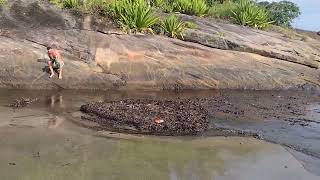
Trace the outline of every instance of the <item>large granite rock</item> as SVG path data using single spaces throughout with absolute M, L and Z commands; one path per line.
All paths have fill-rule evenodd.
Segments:
M 213 19 L 200 18 L 181 15 L 183 19 L 195 22 L 199 28 L 186 31 L 184 40 L 197 43 L 207 46 L 220 49 L 231 50 L 254 53 L 267 57 L 275 58 L 281 60 L 292 62 L 315 68 L 319 68 L 320 56 L 320 41 L 311 40 L 311 42 L 305 42 L 306 40 L 304 36 L 293 38 L 289 38 L 285 35 L 280 33 L 257 30 L 232 24 L 228 24 L 217 21 Z
M 319 42 L 314 40 L 310 43 L 282 38 L 280 34 L 249 29 L 234 25 L 218 23 L 201 18 L 196 20 L 199 25 L 197 30 L 190 30 L 186 32 L 185 41 L 167 38 L 161 36 L 127 35 L 120 33 L 112 24 L 110 20 L 77 14 L 73 12 L 57 9 L 45 2 L 40 3 L 35 0 L 12 0 L 8 9 L 0 9 L 0 66 L 0 87 L 13 88 L 54 89 L 52 88 L 73 89 L 147 89 L 158 90 L 169 89 L 173 90 L 190 89 L 220 89 L 224 88 L 239 89 L 265 89 L 320 88 L 318 64 Z M 64 80 L 49 79 L 46 67 L 46 52 L 45 45 L 57 45 L 62 52 L 65 62 Z M 221 35 L 213 33 L 217 26 Z M 294 50 L 299 53 L 286 52 L 288 49 Z M 268 44 L 264 45 L 265 40 Z

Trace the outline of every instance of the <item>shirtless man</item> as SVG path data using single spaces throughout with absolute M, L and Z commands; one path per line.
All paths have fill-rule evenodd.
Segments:
M 55 74 L 54 73 L 54 69 L 58 69 L 59 77 L 59 79 L 62 79 L 62 68 L 64 64 L 62 57 L 59 51 L 56 50 L 50 47 L 47 47 L 48 53 L 48 57 L 49 55 L 50 61 L 48 63 L 51 75 L 50 76 L 51 79 Z

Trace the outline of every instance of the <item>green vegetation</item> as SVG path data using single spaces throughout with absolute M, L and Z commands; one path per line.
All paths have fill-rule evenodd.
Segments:
M 175 0 L 177 1 L 172 1 L 172 6 L 174 11 L 190 15 L 203 16 L 208 13 L 208 7 L 205 1 L 203 0 Z
M 266 28 L 268 25 L 272 23 L 273 22 L 269 20 L 269 16 L 267 12 L 264 8 L 259 7 L 249 0 L 240 0 L 236 5 L 231 17 L 234 21 L 236 23 L 242 25 L 260 29 Z
M 226 1 L 222 3 L 213 3 L 210 8 L 208 12 L 208 14 L 209 16 L 221 19 L 230 19 L 230 18 L 235 10 L 237 4 L 231 1 Z
M 223 32 L 217 32 L 216 34 L 221 38 L 225 37 L 225 33 Z
M 237 24 L 247 26 L 254 28 L 263 29 L 273 22 L 269 17 L 269 15 L 267 11 L 264 7 L 256 5 L 253 1 L 249 0 L 237 0 L 231 1 L 225 0 L 224 2 L 220 1 L 217 3 L 213 3 L 208 13 L 208 15 L 214 17 L 222 19 L 229 20 Z
M 152 7 L 155 7 L 162 10 L 162 11 L 167 13 L 171 13 L 175 10 L 174 9 L 172 5 L 169 1 L 170 0 L 151 0 L 150 2 Z
M 173 0 L 169 1 L 161 0 L 154 0 L 154 6 L 160 8 L 167 6 L 168 3 L 172 5 L 174 12 L 178 12 L 191 15 L 202 16 L 211 16 L 217 18 L 226 19 L 238 24 L 260 29 L 266 28 L 273 21 L 269 17 L 268 11 L 263 7 L 257 5 L 254 1 L 250 0 L 189 0 Z
M 7 0 L 0 0 L 0 7 L 4 6 L 7 2 Z
M 49 2 L 57 6 L 62 8 L 77 9 L 81 8 L 83 4 L 83 1 L 81 0 L 49 0 Z
M 167 12 L 173 11 L 173 8 L 170 9 L 169 1 L 163 0 L 157 0 L 151 1 L 151 5 L 144 0 L 50 0 L 51 3 L 59 7 L 64 8 L 93 13 L 98 13 L 102 15 L 106 15 L 110 16 L 119 24 L 122 29 L 129 33 L 134 32 L 148 32 L 153 33 L 153 28 L 155 28 L 157 24 L 161 29 L 160 31 L 166 35 L 173 38 L 182 38 L 182 32 L 187 28 L 193 28 L 196 26 L 192 23 L 188 22 L 183 22 L 175 16 L 170 16 L 164 20 L 159 22 L 160 17 L 155 14 L 154 9 L 150 6 L 152 5 L 159 8 L 167 8 Z M 195 11 L 197 14 L 201 14 L 201 8 L 197 7 L 196 6 Z
M 272 3 L 265 1 L 263 2 L 259 2 L 258 5 L 264 8 L 266 8 L 270 15 L 272 20 L 273 20 L 275 25 L 286 27 L 290 27 L 293 20 L 298 17 L 301 13 L 299 8 L 295 3 L 288 1 L 272 2 Z
M 164 32 L 164 34 L 170 37 L 175 38 L 182 38 L 183 40 L 183 34 L 182 34 L 185 29 L 189 26 L 188 23 L 182 21 L 175 15 L 171 15 L 166 18 L 164 19 L 166 20 L 161 21 L 160 25 L 162 29 Z
M 62 1 L 63 7 L 67 8 L 71 8 L 71 9 L 80 7 L 81 1 L 79 0 L 64 0 Z
M 164 29 L 160 30 L 171 37 L 180 36 L 179 29 L 189 28 L 175 16 L 170 16 L 159 23 L 160 16 L 155 13 L 161 11 L 167 13 L 181 13 L 196 16 L 208 16 L 226 20 L 237 24 L 259 29 L 265 29 L 271 24 L 279 25 L 289 27 L 292 20 L 300 15 L 299 7 L 298 7 L 293 3 L 288 1 L 272 2 L 274 3 L 264 2 L 257 2 L 254 0 L 48 0 L 52 3 L 60 7 L 97 14 L 110 16 L 125 30 L 129 32 L 153 32 L 152 28 L 154 28 L 156 24 L 163 24 L 159 27 Z M 0 0 L 0 5 L 3 0 Z
M 49 0 L 50 3 L 58 7 L 62 8 L 63 6 L 62 0 Z
M 209 8 L 205 0 L 151 0 L 151 4 L 152 6 L 162 10 L 164 12 L 168 13 L 175 12 L 179 12 L 185 14 L 199 16 L 203 16 L 207 14 Z
M 85 0 L 83 5 L 85 10 L 89 12 L 97 13 L 101 14 L 105 14 L 107 11 L 109 4 L 110 6 L 111 1 L 109 0 Z
M 106 11 L 110 8 L 108 8 L 111 2 L 111 0 L 49 0 L 51 3 L 61 8 L 73 9 L 74 10 L 87 12 L 91 13 L 106 14 Z
M 114 1 L 111 6 L 111 10 L 113 15 L 118 21 L 122 28 L 128 31 L 140 32 L 145 31 L 153 32 L 154 31 L 150 28 L 157 23 L 158 19 L 158 18 L 152 11 L 150 6 L 143 0 L 117 0 L 119 1 Z

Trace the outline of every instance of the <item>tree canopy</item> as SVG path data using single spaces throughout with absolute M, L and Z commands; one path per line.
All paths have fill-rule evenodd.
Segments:
M 298 5 L 290 1 L 286 1 L 274 2 L 271 3 L 267 1 L 262 1 L 264 2 L 258 2 L 257 4 L 264 7 L 268 10 L 272 20 L 273 20 L 275 25 L 283 26 L 286 27 L 290 27 L 292 22 L 296 18 L 301 14 L 300 9 Z

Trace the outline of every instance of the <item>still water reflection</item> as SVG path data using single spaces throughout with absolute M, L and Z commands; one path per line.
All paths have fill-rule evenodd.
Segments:
M 213 138 L 197 137 L 170 137 L 131 136 L 119 134 L 111 134 L 107 132 L 96 132 L 77 126 L 71 122 L 72 114 L 78 113 L 80 105 L 91 101 L 114 100 L 126 98 L 148 97 L 167 98 L 173 94 L 130 92 L 87 93 L 79 92 L 13 91 L 0 90 L 0 180 L 68 180 L 72 179 L 83 180 L 190 180 L 235 179 L 239 180 L 257 179 L 261 180 L 266 179 L 319 179 L 313 175 L 307 172 L 293 156 L 280 146 L 248 138 L 232 137 L 228 138 L 224 137 Z M 40 101 L 28 107 L 14 111 L 6 106 L 13 98 L 22 97 L 38 97 Z M 188 96 L 195 96 L 193 92 Z M 180 97 L 188 97 L 186 94 Z

